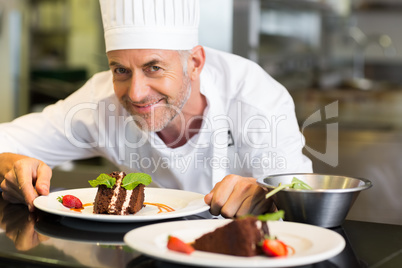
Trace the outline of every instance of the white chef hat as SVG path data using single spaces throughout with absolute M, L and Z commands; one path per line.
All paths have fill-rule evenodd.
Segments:
M 126 49 L 155 49 L 186 50 L 191 49 L 198 44 L 199 5 L 198 0 L 100 0 L 106 47 L 106 51 Z

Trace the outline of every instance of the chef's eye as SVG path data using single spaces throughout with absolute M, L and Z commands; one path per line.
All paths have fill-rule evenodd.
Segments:
M 156 72 L 160 70 L 161 68 L 162 67 L 154 66 L 150 66 L 149 69 L 150 72 Z
M 118 68 L 117 68 L 113 71 L 117 74 L 124 74 L 128 73 L 128 70 L 124 68 L 120 67 Z

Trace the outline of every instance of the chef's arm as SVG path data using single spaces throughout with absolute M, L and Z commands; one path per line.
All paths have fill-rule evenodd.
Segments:
M 0 156 L 0 179 L 1 183 L 0 186 L 4 200 L 14 203 L 23 203 L 27 204 L 30 211 L 34 211 L 33 200 L 39 195 L 46 195 L 49 193 L 50 181 L 52 175 L 52 171 L 50 167 L 40 160 L 22 155 L 10 153 L 2 153 Z
M 266 192 L 267 191 L 258 185 L 255 178 L 238 176 L 239 175 L 227 175 L 223 180 L 217 183 L 210 193 L 205 196 L 204 200 L 210 207 L 210 213 L 213 215 L 221 215 L 226 218 L 242 216 L 250 214 L 257 215 L 274 211 L 275 207 L 271 199 L 265 199 Z

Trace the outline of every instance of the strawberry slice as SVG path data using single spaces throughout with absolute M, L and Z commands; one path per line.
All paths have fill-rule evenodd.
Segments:
M 64 196 L 58 197 L 57 200 L 63 204 L 65 206 L 69 208 L 74 208 L 76 209 L 83 208 L 82 201 L 81 203 L 80 199 L 72 195 L 66 195 Z
M 189 244 L 176 237 L 172 236 L 169 236 L 167 245 L 168 249 L 179 252 L 187 254 L 191 254 L 195 249 Z
M 286 244 L 279 240 L 275 238 L 268 238 L 264 240 L 262 244 L 262 249 L 267 256 L 276 257 L 288 256 L 288 247 Z

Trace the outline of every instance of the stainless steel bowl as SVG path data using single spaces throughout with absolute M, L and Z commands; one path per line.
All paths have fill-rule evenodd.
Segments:
M 282 190 L 271 197 L 278 209 L 285 211 L 285 221 L 306 223 L 328 228 L 340 226 L 345 219 L 350 209 L 361 191 L 369 188 L 373 185 L 369 180 L 360 178 L 355 178 L 343 176 L 308 173 L 297 173 L 295 174 L 282 174 L 269 176 L 258 180 L 259 184 L 266 189 L 271 190 L 277 187 L 279 183 L 284 184 L 289 184 L 294 177 L 305 182 L 313 188 L 313 190 L 306 190 L 286 189 Z

